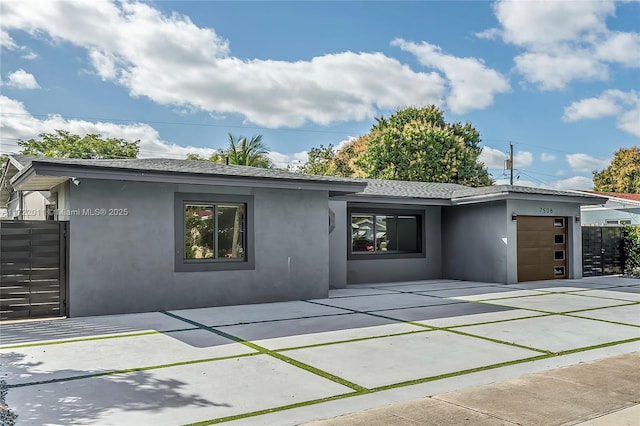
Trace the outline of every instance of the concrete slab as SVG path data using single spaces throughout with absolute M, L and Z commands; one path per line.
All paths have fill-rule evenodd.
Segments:
M 147 313 L 74 318 L 37 321 L 26 321 L 11 323 L 3 323 L 0 338 L 0 344 L 4 345 L 73 339 L 94 336 L 141 332 L 154 330 L 161 331 L 192 328 L 190 325 L 158 312 Z
M 302 301 L 294 301 L 290 302 L 284 302 L 260 304 L 228 306 L 183 310 L 171 311 L 172 313 L 208 326 L 219 326 L 241 324 L 256 322 L 310 317 L 337 314 L 343 314 L 349 312 L 339 308 L 323 306 Z
M 631 278 L 616 276 L 603 276 L 601 277 L 591 277 L 585 278 L 578 280 L 572 280 L 575 282 L 581 282 L 603 284 L 609 285 L 624 286 L 635 286 L 640 285 L 640 278 Z
M 489 284 L 468 281 L 450 280 L 426 280 L 422 281 L 415 281 L 398 283 L 372 284 L 367 284 L 368 287 L 385 288 L 396 289 L 400 290 L 404 287 L 418 285 L 416 286 L 428 285 L 430 290 L 435 290 L 459 288 L 465 288 L 482 286 L 486 286 Z
M 201 330 L 191 330 L 171 333 L 171 335 L 159 334 L 65 343 L 60 344 L 0 350 L 0 358 L 3 364 L 2 375 L 9 384 L 15 384 L 65 378 L 135 368 L 251 353 L 255 351 L 243 345 Z M 206 341 L 209 346 L 197 347 L 183 342 L 190 340 L 202 343 Z
M 612 406 L 624 406 L 625 401 L 619 394 L 604 392 L 600 389 L 592 389 L 585 386 L 556 378 L 534 375 L 523 378 L 519 378 L 484 386 L 479 388 L 472 388 L 435 397 L 437 399 L 485 413 L 491 413 L 497 417 L 507 420 L 516 424 L 539 425 L 559 425 L 582 418 L 587 418 Z
M 398 291 L 405 292 L 425 292 L 434 291 L 457 288 L 469 288 L 470 283 L 467 283 L 461 286 L 460 283 L 456 282 L 441 283 L 441 282 L 434 283 L 426 282 L 411 284 L 407 284 L 388 286 L 384 287 L 385 289 Z M 486 287 L 486 284 L 482 285 Z
M 424 328 L 404 323 L 393 324 L 369 327 L 365 327 L 317 333 L 296 335 L 285 337 L 260 340 L 255 340 L 254 343 L 273 350 L 298 347 L 347 341 L 357 339 L 392 335 L 393 334 L 428 331 Z
M 364 314 L 347 314 L 318 317 L 237 325 L 216 328 L 219 330 L 245 340 L 259 340 L 264 341 L 277 338 L 280 343 L 299 341 L 296 337 L 307 335 L 312 337 L 325 332 L 345 331 L 342 336 L 354 335 L 353 331 L 357 334 L 359 329 L 374 329 L 378 326 L 399 323 L 396 321 Z M 401 327 L 396 327 L 396 330 L 409 331 L 416 330 L 416 326 L 408 325 Z M 291 343 L 286 343 L 286 347 L 290 347 Z
M 308 423 L 304 426 L 386 426 L 390 425 L 399 426 L 434 425 L 459 425 L 514 426 L 512 422 L 500 419 L 494 416 L 455 405 L 448 402 L 432 398 L 426 398 L 415 400 L 355 413 L 335 418 Z
M 631 305 L 607 308 L 608 309 L 600 309 L 580 312 L 572 315 L 581 317 L 605 320 L 640 326 L 640 305 Z
M 465 296 L 458 296 L 452 299 L 461 300 L 475 301 L 490 300 L 508 298 L 515 297 L 534 296 L 544 294 L 543 292 L 534 290 L 515 290 L 511 291 L 492 292 L 486 293 L 476 294 Z
M 561 286 L 556 287 L 542 288 L 537 288 L 536 291 L 554 293 L 579 292 L 577 291 L 587 291 L 588 289 L 583 288 L 579 287 Z
M 502 292 L 507 293 L 518 291 L 511 288 L 506 287 L 494 286 L 482 285 L 484 286 L 462 288 L 448 289 L 444 290 L 432 291 L 426 291 L 418 293 L 419 294 L 429 295 L 436 297 L 449 298 L 461 296 L 468 296 L 477 294 L 498 293 Z
M 580 292 L 574 294 L 581 296 L 597 297 L 628 301 L 633 302 L 640 302 L 640 293 L 627 292 L 623 292 L 612 289 L 603 290 L 597 289 Z
M 575 424 L 575 426 L 610 426 L 614 425 L 619 426 L 636 426 L 640 423 L 638 419 L 640 419 L 640 405 L 635 405 L 630 407 L 588 420 L 588 421 Z
M 616 287 L 611 289 L 618 292 L 629 293 L 640 293 L 640 287 L 636 286 L 629 286 L 627 287 Z
M 440 299 L 435 297 L 401 293 L 399 294 L 384 295 L 362 296 L 349 298 L 329 299 L 318 300 L 322 303 L 341 308 L 350 309 L 362 312 L 375 311 L 400 308 L 435 305 L 442 304 L 450 304 L 455 302 Z
M 288 356 L 368 388 L 388 385 L 421 378 L 431 377 L 467 369 L 537 356 L 541 353 L 441 331 L 429 331 L 424 333 L 389 337 L 372 340 L 344 343 L 327 346 L 287 351 Z
M 252 357 L 181 366 L 29 387 L 12 389 L 6 401 L 19 413 L 20 424 L 133 425 L 175 425 L 207 420 L 281 406 L 351 392 L 348 388 L 306 371 L 265 355 L 258 355 Z
M 396 309 L 380 311 L 376 311 L 376 314 L 398 319 L 404 321 L 424 322 L 432 319 L 441 318 L 467 316 L 478 314 L 494 312 L 502 312 L 512 310 L 512 308 L 486 304 L 472 303 L 451 303 L 425 307 Z
M 347 287 L 349 288 L 329 290 L 329 298 L 351 297 L 356 296 L 378 295 L 385 294 L 394 294 L 398 292 L 379 288 L 380 289 L 370 288 L 363 288 Z
M 475 335 L 501 340 L 539 349 L 556 352 L 593 346 L 627 339 L 640 338 L 640 328 L 571 317 L 560 315 L 552 315 L 533 318 L 520 319 L 504 322 L 457 328 L 458 330 Z M 640 342 L 637 342 L 638 347 L 640 351 Z
M 559 313 L 568 312 L 579 310 L 621 305 L 630 303 L 631 302 L 609 299 L 605 299 L 589 297 L 585 297 L 573 294 L 561 294 L 544 294 L 537 296 L 532 296 L 516 298 L 491 300 L 483 303 L 489 303 L 523 309 L 532 309 L 547 312 Z
M 545 314 L 532 311 L 516 309 L 511 309 L 506 311 L 491 312 L 442 318 L 431 319 L 417 322 L 436 327 L 455 327 L 464 325 L 498 321 L 507 321 L 520 318 L 545 315 Z

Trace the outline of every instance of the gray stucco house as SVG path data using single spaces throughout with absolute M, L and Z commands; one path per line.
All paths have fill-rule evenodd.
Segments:
M 327 297 L 328 289 L 363 283 L 447 278 L 503 283 L 544 279 L 580 278 L 581 274 L 580 206 L 603 203 L 600 196 L 512 186 L 473 188 L 451 184 L 351 179 L 304 175 L 276 170 L 224 165 L 198 161 L 155 159 L 103 160 L 54 159 L 13 155 L 0 185 L 0 208 L 19 191 L 48 191 L 56 204 L 55 219 L 69 222 L 68 249 L 68 315 L 79 316 L 161 310 Z

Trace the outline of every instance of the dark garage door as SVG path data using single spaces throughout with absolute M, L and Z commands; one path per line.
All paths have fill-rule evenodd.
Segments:
M 561 217 L 517 216 L 517 266 L 518 282 L 567 278 L 567 218 Z
M 68 222 L 50 221 L 0 221 L 0 319 L 13 319 L 60 316 L 66 315 L 66 234 Z

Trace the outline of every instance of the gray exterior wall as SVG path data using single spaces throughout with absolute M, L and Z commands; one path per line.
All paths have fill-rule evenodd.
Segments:
M 177 309 L 327 297 L 329 285 L 329 242 L 327 212 L 328 194 L 323 191 L 306 191 L 248 188 L 241 188 L 111 181 L 83 179 L 81 186 L 69 185 L 70 233 L 69 298 L 71 316 L 79 316 Z M 255 211 L 255 270 L 197 272 L 174 272 L 174 196 L 175 192 L 206 192 L 222 194 L 254 195 Z M 128 209 L 127 216 L 90 216 L 74 212 L 102 208 Z
M 581 259 L 582 247 L 580 225 L 574 218 L 580 215 L 579 205 L 572 203 L 520 200 L 509 200 L 483 204 L 448 207 L 443 208 L 443 278 L 502 283 L 517 283 L 517 221 L 512 221 L 512 215 L 523 216 L 541 216 L 568 217 L 568 229 L 567 246 L 568 254 L 567 265 L 569 278 L 582 278 L 582 263 Z
M 607 226 L 606 220 L 630 220 L 632 225 L 640 225 L 640 207 L 636 208 L 613 209 L 611 208 L 586 208 L 581 211 L 581 224 L 584 226 Z
M 378 256 L 362 259 L 347 259 L 347 254 L 349 247 L 350 220 L 347 216 L 347 201 L 331 201 L 330 206 L 336 215 L 336 228 L 331 235 L 331 253 L 330 257 L 331 283 L 333 287 L 340 288 L 350 284 L 358 284 L 433 279 L 440 278 L 442 274 L 441 244 L 440 206 L 424 206 L 393 204 L 373 204 L 349 203 L 348 206 L 358 206 L 382 209 L 387 208 L 391 210 L 406 209 L 424 211 L 425 223 L 425 239 L 423 243 L 425 251 L 425 257 L 413 258 L 385 258 Z
M 347 203 L 344 201 L 329 201 L 329 207 L 335 214 L 335 229 L 330 233 L 329 242 L 330 288 L 345 288 L 347 285 L 347 251 L 348 245 L 345 241 L 345 238 L 348 238 L 347 213 Z
M 444 278 L 476 281 L 505 283 L 510 282 L 509 263 L 515 260 L 509 258 L 508 242 L 509 226 L 505 201 L 484 204 L 443 207 L 442 212 L 442 225 L 443 239 L 442 243 L 443 273 Z

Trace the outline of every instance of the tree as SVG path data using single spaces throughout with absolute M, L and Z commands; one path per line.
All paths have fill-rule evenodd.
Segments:
M 334 146 L 330 144 L 326 147 L 322 144 L 318 147 L 312 147 L 308 153 L 308 159 L 306 163 L 299 167 L 296 172 L 314 175 L 333 176 L 339 176 L 335 164 L 336 154 Z
M 231 164 L 267 168 L 271 167 L 271 162 L 267 156 L 269 150 L 262 140 L 262 135 L 254 135 L 248 140 L 244 136 L 237 138 L 230 134 L 229 135 L 229 146 L 226 152 L 229 158 L 229 163 Z
M 116 138 L 109 138 L 105 139 L 99 134 L 88 134 L 82 137 L 63 130 L 55 130 L 55 133 L 41 133 L 38 139 L 21 140 L 17 143 L 22 149 L 22 154 L 62 158 L 99 159 L 130 158 L 136 158 L 139 152 L 139 140 L 132 142 Z
M 434 106 L 420 108 L 410 107 L 399 111 L 387 119 L 379 118 L 369 133 L 349 142 L 336 152 L 330 147 L 312 148 L 309 154 L 309 161 L 297 170 L 306 173 L 321 174 L 341 176 L 434 182 L 452 182 L 472 186 L 491 185 L 492 181 L 484 165 L 477 160 L 481 152 L 479 132 L 468 123 L 447 123 L 441 110 Z
M 365 171 L 366 177 L 397 180 L 458 183 L 470 186 L 483 186 L 493 184 L 485 166 L 477 160 L 481 152 L 479 132 L 468 123 L 447 123 L 444 119 L 444 113 L 434 105 L 423 108 L 410 107 L 399 111 L 387 119 L 379 118 L 370 133 L 366 151 L 355 163 Z
M 268 157 L 269 149 L 262 140 L 262 135 L 255 135 L 248 139 L 243 136 L 237 138 L 229 133 L 229 144 L 227 148 L 218 150 L 207 159 L 197 154 L 191 153 L 187 155 L 186 159 L 191 160 L 209 161 L 217 163 L 226 163 L 228 159 L 228 164 L 267 168 L 273 167 L 271 161 Z
M 594 190 L 598 191 L 640 194 L 640 149 L 636 146 L 629 148 L 622 148 L 616 151 L 610 165 L 601 171 L 593 171 Z

